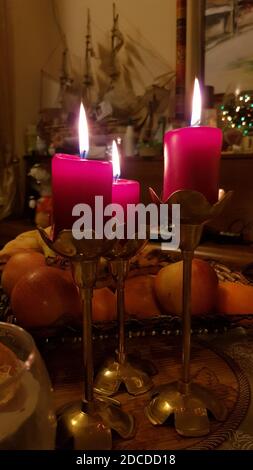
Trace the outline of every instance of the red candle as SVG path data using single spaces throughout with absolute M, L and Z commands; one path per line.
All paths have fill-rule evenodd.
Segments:
M 72 210 L 75 205 L 83 203 L 87 204 L 91 207 L 94 221 L 95 209 L 95 196 L 103 196 L 104 207 L 112 201 L 112 162 L 89 160 L 83 157 L 87 156 L 89 146 L 88 141 L 88 130 L 86 118 L 83 106 L 81 103 L 79 122 L 79 136 L 80 156 L 61 154 L 57 154 L 53 157 L 52 164 L 53 211 L 54 225 L 54 238 L 62 230 L 67 229 L 71 229 L 76 217 L 72 216 Z
M 194 88 L 193 105 L 191 127 L 169 131 L 165 134 L 164 159 L 164 173 L 163 196 L 163 201 L 167 200 L 174 191 L 185 189 L 201 192 L 211 204 L 215 203 L 218 199 L 219 168 L 222 142 L 222 133 L 220 129 L 209 127 L 199 126 L 201 113 L 201 96 L 198 81 L 196 78 Z
M 125 216 L 125 221 L 127 214 L 127 204 L 138 204 L 140 201 L 140 183 L 134 180 L 122 179 L 119 178 L 120 174 L 120 170 L 119 155 L 117 145 L 113 140 L 112 150 L 113 172 L 114 180 L 112 188 L 112 203 L 116 203 L 121 205 L 123 207 Z

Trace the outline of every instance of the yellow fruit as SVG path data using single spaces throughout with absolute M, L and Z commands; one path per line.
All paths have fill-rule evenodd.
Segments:
M 6 263 L 10 258 L 12 256 L 17 253 L 31 251 L 42 252 L 41 248 L 38 244 L 35 238 L 29 237 L 28 237 L 24 239 L 18 239 L 12 240 L 6 244 L 2 250 L 0 252 L 0 262 L 2 263 Z
M 148 275 L 137 276 L 127 279 L 125 285 L 125 310 L 127 316 L 134 316 L 141 319 L 153 317 L 159 315 L 160 311 L 156 303 L 154 291 L 154 276 Z
M 218 279 L 214 269 L 205 261 L 198 259 L 194 259 L 192 265 L 192 282 L 191 295 L 192 315 L 202 315 L 212 313 L 214 310 L 217 297 Z M 182 311 L 182 296 L 183 274 L 183 261 L 168 265 L 160 270 L 155 279 L 155 292 L 160 305 L 165 312 L 175 315 L 181 315 Z

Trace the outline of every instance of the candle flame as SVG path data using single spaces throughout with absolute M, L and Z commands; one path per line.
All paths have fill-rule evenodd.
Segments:
M 116 140 L 113 140 L 112 147 L 112 157 L 113 171 L 113 175 L 115 179 L 119 178 L 120 174 L 120 161 L 118 147 L 115 141 Z
M 192 105 L 192 107 L 191 126 L 199 126 L 201 121 L 201 109 L 202 105 L 201 98 L 201 94 L 200 89 L 199 82 L 197 78 L 195 78 Z
M 88 125 L 85 111 L 82 101 L 80 105 L 79 122 L 79 149 L 80 157 L 84 159 L 87 155 L 89 150 L 89 142 Z
M 223 198 L 225 194 L 225 190 L 222 188 L 220 188 L 218 194 L 218 199 L 219 201 Z

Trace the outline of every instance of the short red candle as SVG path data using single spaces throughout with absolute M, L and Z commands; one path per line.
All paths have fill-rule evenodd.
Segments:
M 140 201 L 140 182 L 133 180 L 122 179 L 118 179 L 113 182 L 112 193 L 112 202 L 119 204 L 123 207 L 125 215 L 127 212 L 127 204 L 138 204 Z
M 91 208 L 94 215 L 95 211 L 95 196 L 103 196 L 104 207 L 112 202 L 112 166 L 111 162 L 90 160 L 76 156 L 63 154 L 57 154 L 53 157 L 52 164 L 53 215 L 54 221 L 54 237 L 62 230 L 67 229 L 71 229 L 76 218 L 72 216 L 73 207 L 77 204 L 83 203 L 88 204 Z
M 201 98 L 198 84 L 195 80 L 195 86 L 194 95 L 197 86 L 197 95 L 199 110 L 199 118 L 193 103 L 193 117 L 194 127 L 188 127 L 169 131 L 165 134 L 164 145 L 164 168 L 163 199 L 164 203 L 172 193 L 178 190 L 194 190 L 202 193 L 212 205 L 218 200 L 219 170 L 222 141 L 222 133 L 220 129 L 210 127 L 198 126 L 200 120 L 201 108 Z
M 115 141 L 113 141 L 112 148 L 112 154 L 113 168 L 114 180 L 112 190 L 112 203 L 116 203 L 121 205 L 124 209 L 125 221 L 127 214 L 127 204 L 138 204 L 140 201 L 140 184 L 138 181 L 118 178 L 120 174 L 120 162 L 118 149 Z

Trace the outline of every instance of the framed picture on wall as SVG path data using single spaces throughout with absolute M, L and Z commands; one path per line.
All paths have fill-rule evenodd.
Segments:
M 205 83 L 214 86 L 215 94 L 233 93 L 237 90 L 253 90 L 253 84 L 253 4 L 252 0 L 206 0 L 205 9 Z

